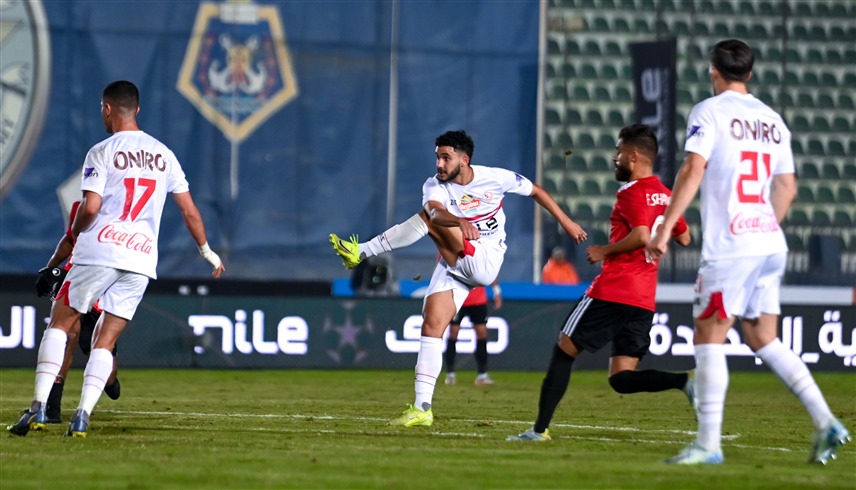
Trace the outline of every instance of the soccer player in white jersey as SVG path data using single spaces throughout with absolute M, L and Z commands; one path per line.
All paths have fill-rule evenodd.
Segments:
M 716 464 L 724 461 L 720 445 L 724 403 L 728 382 L 728 372 L 724 342 L 736 316 L 741 318 L 745 342 L 804 404 L 816 428 L 809 461 L 823 463 L 834 457 L 836 449 L 850 439 L 848 431 L 832 414 L 819 388 L 803 361 L 778 340 L 779 288 L 786 264 L 787 245 L 780 226 L 795 195 L 795 181 L 790 132 L 779 114 L 747 92 L 754 59 L 751 49 L 740 40 L 723 40 L 711 49 L 709 69 L 714 95 L 695 106 L 689 115 L 685 148 L 687 158 L 678 174 L 661 233 L 650 240 L 646 251 L 655 258 L 666 252 L 669 232 L 689 205 L 700 186 L 703 245 L 694 301 L 696 370 L 695 393 L 698 404 L 698 431 L 696 440 L 667 462 L 679 464 Z
M 51 318 L 39 347 L 33 402 L 16 423 L 6 427 L 11 434 L 23 436 L 30 430 L 44 430 L 46 421 L 45 407 L 49 392 L 63 362 L 68 332 L 99 298 L 103 312 L 96 326 L 95 341 L 86 366 L 80 404 L 72 416 L 66 436 L 86 437 L 92 411 L 101 395 L 112 369 L 113 357 L 111 353 L 119 336 L 136 311 L 150 278 L 156 279 L 158 232 L 166 195 L 171 192 L 180 209 L 186 226 L 204 258 L 213 265 L 213 277 L 218 278 L 225 269 L 218 255 L 208 247 L 203 220 L 192 199 L 184 173 L 175 155 L 162 143 L 139 129 L 136 119 L 139 108 L 139 91 L 132 82 L 116 80 L 104 88 L 101 101 L 101 113 L 106 131 L 112 136 L 90 148 L 84 163 L 81 188 L 84 197 L 72 226 L 72 233 L 75 237 L 74 264 L 57 294 L 51 313 Z
M 567 216 L 548 192 L 521 175 L 505 169 L 471 164 L 474 147 L 473 139 L 463 131 L 448 131 L 435 139 L 436 173 L 423 184 L 423 210 L 365 243 L 359 243 L 355 235 L 348 242 L 331 233 L 330 240 L 347 268 L 353 268 L 365 258 L 410 245 L 427 234 L 432 238 L 440 253 L 440 259 L 431 278 L 424 301 L 420 348 L 415 369 L 415 402 L 389 424 L 406 427 L 433 425 L 432 400 L 437 379 L 441 371 L 443 358 L 443 334 L 473 287 L 492 285 L 502 265 L 506 248 L 505 215 L 502 206 L 503 198 L 510 193 L 531 197 L 554 217 L 569 236 L 577 242 L 585 240 L 587 235 L 581 227 Z

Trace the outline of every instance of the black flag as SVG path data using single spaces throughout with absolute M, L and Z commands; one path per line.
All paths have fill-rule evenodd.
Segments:
M 666 186 L 672 188 L 676 171 L 675 165 L 676 143 L 675 139 L 676 77 L 676 38 L 663 41 L 631 43 L 630 48 L 632 57 L 633 79 L 635 94 L 635 111 L 637 122 L 653 127 L 657 135 L 659 146 L 659 153 L 654 164 L 654 170 Z

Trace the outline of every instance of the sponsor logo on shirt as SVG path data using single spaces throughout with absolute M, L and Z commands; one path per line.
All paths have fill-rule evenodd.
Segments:
M 100 243 L 113 244 L 134 251 L 150 255 L 152 251 L 153 241 L 148 235 L 139 232 L 131 233 L 117 228 L 110 224 L 102 228 L 98 234 L 97 239 Z
M 687 139 L 689 139 L 695 136 L 701 137 L 704 136 L 704 132 L 701 130 L 701 126 L 699 125 L 693 125 L 690 129 L 688 134 Z
M 774 214 L 766 213 L 754 215 L 746 215 L 739 213 L 731 220 L 730 227 L 730 232 L 734 235 L 740 235 L 750 233 L 771 233 L 779 230 L 779 224 Z
M 482 202 L 477 198 L 468 194 L 466 194 L 461 197 L 460 201 L 459 208 L 462 212 L 467 213 L 467 211 L 470 211 L 479 207 Z
M 88 167 L 84 169 L 83 178 L 85 179 L 91 177 L 97 177 L 98 173 L 96 172 L 94 167 Z

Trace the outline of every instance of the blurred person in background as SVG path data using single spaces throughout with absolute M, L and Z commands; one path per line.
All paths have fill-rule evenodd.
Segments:
M 477 366 L 477 376 L 473 384 L 478 386 L 493 385 L 494 381 L 489 376 L 487 370 L 488 353 L 487 348 L 488 336 L 487 329 L 488 307 L 488 295 L 485 287 L 480 286 L 472 289 L 459 310 L 451 322 L 445 355 L 446 376 L 444 384 L 453 385 L 457 383 L 455 364 L 457 339 L 463 318 L 469 317 L 476 337 L 476 348 L 474 354 Z M 494 309 L 499 310 L 502 306 L 502 290 L 497 280 L 491 285 L 493 295 Z
M 560 246 L 557 246 L 552 249 L 551 255 L 542 270 L 542 276 L 541 280 L 543 284 L 552 284 L 575 285 L 579 284 L 579 279 L 578 274 L 573 264 L 567 260 L 566 254 L 564 248 Z

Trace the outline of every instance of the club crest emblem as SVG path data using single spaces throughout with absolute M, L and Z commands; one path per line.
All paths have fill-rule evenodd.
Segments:
M 231 142 L 240 143 L 275 112 L 297 96 L 298 88 L 278 10 L 275 6 L 260 5 L 249 2 L 227 2 L 221 3 L 201 2 L 179 76 L 177 88 L 211 123 L 218 127 Z

